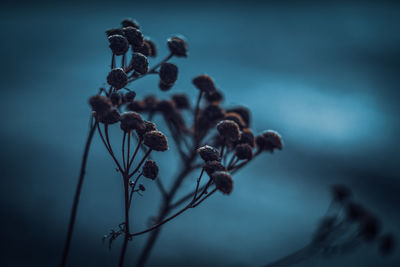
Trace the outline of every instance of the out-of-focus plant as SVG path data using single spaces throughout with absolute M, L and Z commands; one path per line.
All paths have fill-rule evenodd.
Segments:
M 267 267 L 275 267 L 292 266 L 319 257 L 327 259 L 337 256 L 353 252 L 365 245 L 376 245 L 381 255 L 385 256 L 391 254 L 395 247 L 395 239 L 393 234 L 389 233 L 382 233 L 382 223 L 380 219 L 363 205 L 353 200 L 352 192 L 346 185 L 334 185 L 332 188 L 332 201 L 326 214 L 315 231 L 309 244 L 298 250 L 272 263 L 265 265 Z
M 150 235 L 138 259 L 137 266 L 143 266 L 148 258 L 160 232 L 161 226 L 188 210 L 196 207 L 217 192 L 227 195 L 231 194 L 234 185 L 233 174 L 245 166 L 263 152 L 272 152 L 283 149 L 282 137 L 275 131 L 267 130 L 256 136 L 250 131 L 251 117 L 250 112 L 246 107 L 240 106 L 225 108 L 221 106 L 223 96 L 210 76 L 203 74 L 196 76 L 191 82 L 198 91 L 198 97 L 193 101 L 185 94 L 174 94 L 168 99 L 159 99 L 151 93 L 139 100 L 132 88 L 135 81 L 149 75 L 158 75 L 160 80 L 158 86 L 161 91 L 169 91 L 178 79 L 178 67 L 169 61 L 172 57 L 187 58 L 188 46 L 183 38 L 175 36 L 168 39 L 167 44 L 170 53 L 162 60 L 149 69 L 148 59 L 157 55 L 156 45 L 150 39 L 144 38 L 139 26 L 134 20 L 126 19 L 121 22 L 122 27 L 108 30 L 106 32 L 112 54 L 111 61 L 111 69 L 106 78 L 109 88 L 101 88 L 98 94 L 91 97 L 89 103 L 92 109 L 89 132 L 84 152 L 79 179 L 75 195 L 61 266 L 65 266 L 69 252 L 79 199 L 85 173 L 86 163 L 93 135 L 97 132 L 123 181 L 124 203 L 124 221 L 120 223 L 117 230 L 113 230 L 103 238 L 108 239 L 110 246 L 119 236 L 123 236 L 123 243 L 119 260 L 119 266 L 123 266 L 129 241 L 135 240 L 135 236 L 149 233 Z M 132 205 L 136 195 L 144 193 L 145 188 L 139 181 L 144 178 L 154 180 L 162 196 L 162 201 L 159 212 L 153 224 L 148 229 L 136 231 L 131 228 L 131 219 L 133 215 Z M 162 117 L 179 154 L 181 168 L 173 179 L 171 188 L 166 188 L 159 177 L 159 169 L 156 162 L 150 159 L 152 153 L 168 151 L 169 144 L 165 135 L 160 131 L 152 120 L 157 114 Z M 186 177 L 197 169 L 198 174 L 192 174 L 198 177 L 192 191 L 177 199 L 176 195 Z M 120 127 L 121 135 L 111 136 L 109 127 Z M 121 155 L 116 154 L 115 140 L 120 141 Z M 119 58 L 121 63 L 116 63 Z

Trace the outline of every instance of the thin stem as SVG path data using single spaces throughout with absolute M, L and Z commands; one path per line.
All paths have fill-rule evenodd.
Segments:
M 199 204 L 212 195 L 217 191 L 217 188 L 216 188 L 214 189 L 210 192 L 210 193 L 205 196 L 199 201 L 192 206 L 192 208 L 194 208 L 198 206 Z
M 125 171 L 127 168 L 127 166 L 125 158 L 125 143 L 126 137 L 126 133 L 125 131 L 123 135 L 122 148 L 122 154 L 123 164 Z
M 197 142 L 198 136 L 197 129 L 198 125 L 198 114 L 199 112 L 201 99 L 203 95 L 203 91 L 199 91 L 199 92 L 195 108 L 194 119 L 194 134 L 196 142 Z
M 160 178 L 159 176 L 156 180 L 156 183 L 160 191 L 164 198 L 167 196 L 167 192 L 165 188 L 160 179 Z
M 67 234 L 66 242 L 65 242 L 63 254 L 61 263 L 61 267 L 65 267 L 67 260 L 71 243 L 76 217 L 80 196 L 84 180 L 86 170 L 86 166 L 89 152 L 91 143 L 93 138 L 96 127 L 94 121 L 90 127 L 86 142 L 82 159 L 81 164 L 80 172 L 78 182 L 76 189 L 72 208 L 70 218 Z
M 111 65 L 111 69 L 114 69 L 115 67 L 115 55 L 113 52 L 112 56 Z
M 130 158 L 129 166 L 128 170 L 129 169 L 133 162 L 135 157 L 136 157 L 136 153 L 137 154 L 140 147 L 142 143 L 143 139 L 140 137 L 139 136 L 138 142 L 133 155 L 131 159 Z
M 193 198 L 192 203 L 194 203 L 196 199 L 199 187 L 200 182 L 203 174 L 204 172 L 204 168 L 202 168 L 202 170 L 198 179 L 197 178 L 197 182 L 195 192 Z
M 127 152 L 127 157 L 126 161 L 127 159 L 126 165 L 127 163 L 127 172 L 129 172 L 130 166 L 129 162 L 130 164 L 129 158 L 130 160 L 130 143 L 131 139 L 130 136 L 131 136 L 129 132 L 128 135 L 128 140 L 127 147 L 128 145 Z
M 136 77 L 130 77 L 129 81 L 128 79 L 128 84 L 141 78 L 149 74 L 156 74 L 155 70 L 162 64 L 166 62 L 173 57 L 173 55 L 172 53 L 168 55 L 168 56 L 148 70 L 148 72 Z M 128 72 L 127 73 L 131 71 L 131 70 L 128 65 L 126 72 Z
M 127 175 L 128 171 L 128 169 L 124 174 L 124 190 L 125 210 L 125 234 L 122 248 L 119 261 L 119 267 L 123 267 L 126 252 L 128 243 L 131 237 L 129 227 L 130 229 L 129 214 L 129 209 L 130 205 L 129 198 L 129 179 Z
M 149 155 L 151 153 L 152 149 L 149 149 L 144 156 L 141 161 L 133 172 L 131 174 L 130 173 L 128 177 L 130 178 L 131 177 L 139 170 L 141 166 Z
M 120 172 L 122 173 L 124 172 L 115 156 L 112 150 L 111 151 L 111 147 L 109 147 L 108 143 L 105 139 L 103 135 L 98 122 L 96 122 L 96 125 L 101 138 L 101 139 L 106 147 L 109 153 L 112 157 L 116 164 Z
M 136 178 L 132 186 L 131 193 L 130 191 L 129 204 L 129 208 L 130 206 L 132 201 L 133 195 L 135 191 L 136 185 L 139 180 L 139 179 L 142 175 L 142 173 L 140 173 Z

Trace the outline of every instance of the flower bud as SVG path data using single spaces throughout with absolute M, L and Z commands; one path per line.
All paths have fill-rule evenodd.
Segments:
M 223 95 L 220 91 L 216 89 L 215 91 L 207 92 L 205 95 L 205 99 L 210 103 L 218 103 L 222 101 L 223 99 Z
M 219 133 L 219 135 L 225 139 L 226 140 L 234 142 L 240 139 L 240 133 L 239 126 L 234 121 L 228 120 L 222 120 L 224 121 L 220 121 L 217 125 L 217 129 Z
M 231 108 L 226 111 L 229 112 L 233 112 L 239 114 L 243 121 L 244 121 L 246 129 L 247 128 L 251 125 L 250 124 L 251 118 L 250 111 L 249 109 L 243 106 L 239 106 L 237 107 Z
M 216 89 L 214 82 L 210 76 L 206 75 L 198 75 L 200 76 L 196 76 L 192 81 L 192 82 L 198 90 L 203 91 L 207 93 L 211 93 L 215 91 Z
M 129 91 L 125 94 L 124 98 L 125 102 L 132 102 L 135 98 L 136 97 L 136 93 L 133 91 Z
M 225 120 L 231 120 L 237 123 L 240 129 L 243 129 L 246 125 L 241 116 L 237 113 L 233 112 L 230 112 L 225 114 Z
M 116 106 L 120 105 L 122 102 L 122 97 L 121 93 L 117 92 L 112 92 L 110 96 L 110 99 L 113 105 Z
M 151 48 L 149 44 L 145 41 L 144 41 L 142 46 L 138 47 L 132 47 L 133 52 L 137 52 L 142 54 L 146 56 L 147 57 L 149 56 L 151 52 Z
M 247 144 L 254 148 L 255 144 L 255 139 L 253 134 L 251 130 L 247 128 L 246 128 L 242 130 L 241 135 L 241 136 L 238 143 L 241 144 Z
M 163 63 L 160 68 L 159 75 L 160 78 L 163 83 L 166 84 L 171 85 L 169 84 L 174 84 L 177 79 L 178 75 L 178 68 L 175 64 L 166 62 L 167 63 Z
M 207 161 L 203 166 L 204 169 L 209 176 L 213 175 L 211 174 L 217 171 L 226 171 L 226 169 L 222 164 L 220 161 Z
M 164 151 L 168 150 L 167 137 L 166 139 L 165 135 L 158 131 L 151 131 L 144 134 L 144 144 L 150 148 L 150 149 L 158 151 Z
M 129 113 L 124 113 L 121 117 L 121 122 L 120 126 L 123 131 L 126 132 L 130 132 L 130 131 L 144 128 L 144 125 L 143 120 L 139 114 L 135 112 L 127 112 Z
M 111 109 L 105 112 L 101 113 L 96 113 L 96 118 L 99 122 L 107 124 L 112 124 L 116 123 L 120 121 L 120 115 L 117 109 L 111 108 Z
M 188 98 L 185 94 L 176 94 L 172 95 L 172 100 L 175 104 L 175 106 L 179 109 L 190 109 L 190 102 Z
M 172 37 L 168 39 L 167 44 L 169 49 L 171 53 L 172 54 L 177 57 L 187 57 L 188 48 L 186 42 L 182 39 L 178 37 Z
M 145 110 L 145 105 L 143 101 L 133 101 L 127 105 L 127 109 L 130 111 L 141 112 Z
M 208 145 L 207 145 L 200 147 L 197 151 L 205 162 L 206 161 L 219 161 L 221 160 L 220 156 L 220 152 L 215 148 Z
M 168 113 L 173 113 L 175 110 L 175 105 L 173 101 L 169 100 L 162 100 L 158 102 L 157 106 L 157 110 L 161 112 L 166 115 L 170 114 Z
M 131 62 L 130 64 L 135 71 L 141 74 L 144 74 L 148 72 L 148 60 L 146 56 L 140 53 L 134 52 L 133 51 L 132 56 Z
M 150 51 L 149 56 L 152 57 L 156 57 L 157 55 L 157 48 L 155 44 L 152 40 L 148 39 L 145 39 L 145 43 L 147 43 L 150 48 Z
M 144 39 L 143 34 L 137 29 L 131 26 L 127 26 L 129 27 L 124 27 L 123 30 L 124 35 L 130 44 L 134 47 L 140 47 L 143 45 Z
M 283 146 L 283 143 L 280 135 L 275 131 L 271 130 L 266 130 L 268 131 L 265 131 L 260 135 L 256 137 L 256 143 L 260 150 L 268 151 L 272 152 L 276 149 L 282 150 Z
M 145 177 L 153 180 L 157 178 L 159 169 L 155 161 L 151 160 L 146 160 L 142 169 L 143 173 L 144 178 Z
M 107 98 L 103 96 L 99 95 L 94 95 L 96 96 L 92 96 L 89 100 L 89 104 L 91 105 L 93 111 L 94 111 L 97 113 L 102 113 L 106 112 L 110 110 L 112 106 L 110 100 Z
M 142 184 L 139 184 L 139 187 L 138 187 L 140 191 L 144 192 L 146 189 Z
M 143 135 L 148 132 L 152 131 L 156 131 L 157 130 L 156 125 L 152 122 L 144 120 L 143 123 L 143 125 L 144 127 L 137 129 L 136 130 L 137 133 L 140 138 L 143 138 Z
M 109 46 L 112 51 L 115 55 L 121 55 L 125 54 L 128 50 L 129 48 L 129 44 L 127 40 L 124 36 L 120 35 L 113 35 L 109 37 L 108 36 L 109 44 L 110 42 Z
M 174 84 L 167 84 L 165 83 L 161 80 L 160 79 L 159 85 L 158 85 L 161 91 L 167 91 L 171 89 L 173 85 Z
M 151 112 L 155 110 L 156 110 L 157 106 L 159 102 L 155 95 L 150 94 L 145 97 L 143 101 L 144 103 L 144 107 L 146 111 Z
M 109 37 L 113 35 L 123 35 L 123 30 L 119 28 L 114 28 L 106 30 L 106 34 L 108 38 Z
M 233 181 L 230 174 L 228 172 L 220 171 L 216 171 L 218 172 L 214 172 L 211 176 L 215 184 L 217 189 L 223 193 L 228 195 L 232 192 L 233 188 Z
M 331 190 L 333 197 L 334 200 L 340 202 L 344 202 L 348 200 L 348 199 L 352 197 L 352 192 L 347 186 L 339 184 L 331 186 Z
M 113 86 L 116 90 L 118 90 L 125 87 L 126 86 L 128 82 L 128 78 L 125 72 L 120 68 L 115 68 L 110 71 L 107 77 L 107 81 L 109 85 Z
M 213 122 L 217 121 L 225 117 L 224 112 L 222 108 L 217 104 L 209 104 L 202 112 L 202 114 L 208 121 Z
M 236 155 L 238 159 L 242 160 L 243 159 L 247 160 L 251 160 L 253 156 L 253 151 L 251 146 L 247 144 L 240 144 L 235 147 L 235 155 Z
M 122 19 L 121 24 L 123 28 L 128 27 L 132 27 L 138 29 L 140 28 L 138 23 L 135 21 L 131 19 L 127 19 L 129 18 L 123 20 Z

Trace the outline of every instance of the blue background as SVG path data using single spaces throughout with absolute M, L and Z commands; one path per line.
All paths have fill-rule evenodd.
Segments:
M 259 266 L 285 255 L 305 245 L 330 203 L 329 186 L 333 183 L 344 183 L 352 187 L 356 197 L 382 218 L 386 230 L 399 234 L 400 182 L 398 172 L 399 152 L 399 97 L 400 37 L 399 33 L 400 9 L 396 2 L 253 2 L 197 2 L 144 1 L 135 3 L 28 2 L 3 4 L 1 11 L 2 24 L 0 78 L 2 86 L 0 92 L 2 121 L 0 125 L 1 161 L 0 207 L 1 211 L 1 266 L 56 266 L 60 259 L 83 147 L 87 132 L 89 109 L 86 100 L 104 84 L 111 59 L 104 30 L 118 25 L 121 18 L 132 17 L 139 21 L 145 34 L 150 36 L 158 45 L 160 55 L 167 55 L 165 39 L 173 34 L 180 33 L 188 39 L 190 50 L 189 58 L 172 60 L 179 66 L 179 78 L 172 91 L 163 94 L 157 90 L 157 77 L 148 77 L 131 86 L 140 96 L 157 92 L 163 99 L 175 92 L 185 92 L 195 98 L 196 92 L 190 82 L 195 75 L 206 72 L 214 78 L 219 88 L 224 91 L 227 106 L 238 104 L 247 105 L 253 112 L 252 130 L 276 129 L 285 139 L 285 149 L 272 155 L 264 154 L 235 176 L 235 190 L 229 197 L 218 194 L 197 208 L 189 211 L 164 227 L 148 266 Z M 92 147 L 71 251 L 70 266 L 116 266 L 120 244 L 115 244 L 110 253 L 100 238 L 123 220 L 122 182 L 97 134 Z M 376 247 L 366 246 L 354 253 L 326 260 L 317 259 L 302 266 L 400 266 L 400 256 L 398 252 L 388 258 L 379 257 Z M 147 191 L 134 205 L 134 229 L 144 229 L 149 217 L 156 214 L 160 199 L 156 186 L 146 180 Z M 179 167 L 176 151 L 172 148 L 169 152 L 154 154 L 161 171 L 160 177 L 166 184 Z M 146 238 L 142 235 L 130 244 L 128 266 L 133 264 Z M 182 191 L 193 190 L 196 175 L 192 174 L 185 182 Z M 113 135 L 121 134 L 116 126 Z

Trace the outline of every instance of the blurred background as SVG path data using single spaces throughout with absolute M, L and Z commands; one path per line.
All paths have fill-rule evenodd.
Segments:
M 218 194 L 197 208 L 191 210 L 164 226 L 147 266 L 259 266 L 277 259 L 307 244 L 320 219 L 324 215 L 331 200 L 329 185 L 342 182 L 352 188 L 356 198 L 382 218 L 385 230 L 400 234 L 400 179 L 398 175 L 399 151 L 399 129 L 400 5 L 394 1 L 277 2 L 131 1 L 126 3 L 106 2 L 26 2 L 1 4 L 1 72 L 0 109 L 4 119 L 0 125 L 1 161 L 0 207 L 1 215 L 1 266 L 57 266 L 60 260 L 87 130 L 90 111 L 86 100 L 104 84 L 110 62 L 110 53 L 104 30 L 118 26 L 122 18 L 133 17 L 141 24 L 143 33 L 158 43 L 160 58 L 167 54 L 166 38 L 177 33 L 184 35 L 189 43 L 190 53 L 188 59 L 172 59 L 179 67 L 179 79 L 171 91 L 164 93 L 157 89 L 157 77 L 147 77 L 130 87 L 141 96 L 155 92 L 163 99 L 176 92 L 185 92 L 195 98 L 196 90 L 191 84 L 191 78 L 203 72 L 211 75 L 225 95 L 225 106 L 244 105 L 253 111 L 252 129 L 257 133 L 265 129 L 274 129 L 281 133 L 285 142 L 285 150 L 272 154 L 264 154 L 236 175 L 234 192 L 229 197 Z M 119 255 L 119 242 L 109 251 L 101 242 L 102 237 L 123 220 L 122 182 L 99 138 L 96 134 L 89 158 L 69 262 L 69 266 L 115 266 Z M 381 258 L 375 246 L 365 246 L 354 253 L 326 260 L 319 258 L 300 266 L 400 266 L 399 250 L 389 258 Z M 149 218 L 157 213 L 160 199 L 156 186 L 145 180 L 146 192 L 135 204 L 134 229 L 144 229 Z M 153 154 L 160 167 L 160 177 L 167 185 L 180 166 L 173 147 L 169 152 Z M 127 266 L 132 266 L 146 239 L 146 234 L 130 244 Z M 186 180 L 181 192 L 194 189 L 195 174 Z

